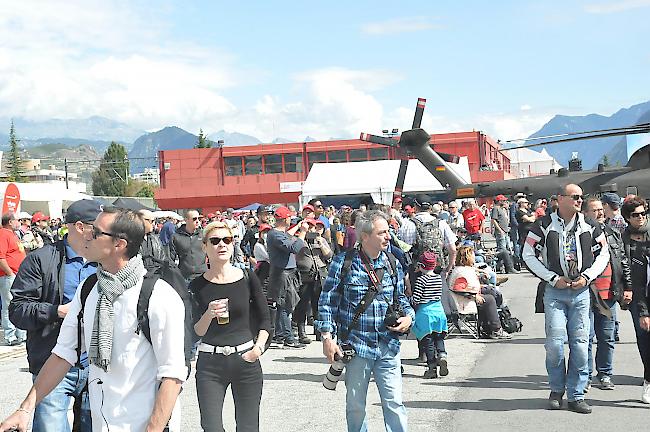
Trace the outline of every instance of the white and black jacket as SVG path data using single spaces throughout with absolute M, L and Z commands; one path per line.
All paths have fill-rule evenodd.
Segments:
M 581 275 L 590 283 L 605 270 L 609 261 L 609 253 L 606 238 L 598 223 L 592 219 L 586 218 L 581 213 L 577 213 L 573 220 L 566 225 L 556 211 L 537 220 L 531 228 L 527 236 L 522 253 L 522 257 L 530 271 L 536 276 L 554 286 L 560 276 L 569 277 L 566 259 L 563 247 L 567 234 L 574 229 L 574 224 L 578 224 L 575 228 L 575 232 L 578 266 Z

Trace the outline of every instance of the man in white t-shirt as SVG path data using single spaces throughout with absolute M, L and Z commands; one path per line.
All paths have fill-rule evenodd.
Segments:
M 85 303 L 81 331 L 81 351 L 86 351 L 90 362 L 88 384 L 93 431 L 163 431 L 169 419 L 187 372 L 184 354 L 184 306 L 180 297 L 170 285 L 160 279 L 155 283 L 148 310 L 151 343 L 137 329 L 137 303 L 146 270 L 138 253 L 144 234 L 144 225 L 140 216 L 131 211 L 111 208 L 100 213 L 86 239 L 84 258 L 98 263 L 97 282 L 90 292 Z M 78 315 L 82 307 L 80 295 L 83 289 L 77 289 L 61 328 L 57 343 L 24 401 L 17 410 L 0 425 L 0 432 L 15 429 L 25 431 L 35 407 L 61 380 L 72 366 L 78 363 L 77 341 Z

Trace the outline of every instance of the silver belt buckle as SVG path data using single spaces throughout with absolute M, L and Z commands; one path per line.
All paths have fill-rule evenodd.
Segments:
M 223 349 L 223 354 L 224 356 L 228 356 L 234 353 L 235 352 L 235 348 L 230 346 L 224 346 Z

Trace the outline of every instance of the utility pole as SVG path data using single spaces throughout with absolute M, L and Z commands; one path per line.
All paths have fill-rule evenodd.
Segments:
M 68 165 L 67 158 L 64 158 L 64 163 L 65 177 L 65 181 L 66 189 L 69 189 L 68 174 Z

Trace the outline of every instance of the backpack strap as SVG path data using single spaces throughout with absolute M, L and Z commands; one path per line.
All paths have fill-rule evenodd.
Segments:
M 149 343 L 151 343 L 151 338 L 148 311 L 151 297 L 155 284 L 159 278 L 159 275 L 151 271 L 144 276 L 139 296 L 136 310 L 137 316 L 137 321 L 136 334 L 140 334 L 141 331 Z
M 77 359 L 77 365 L 75 365 L 81 369 L 85 368 L 81 363 L 82 329 L 82 324 L 84 313 L 85 306 L 87 298 L 90 292 L 97 282 L 98 278 L 96 273 L 93 273 L 85 279 L 81 288 L 80 298 L 81 306 L 77 316 L 77 345 L 76 349 Z
M 386 255 L 387 255 L 390 267 L 391 275 L 393 282 L 393 288 L 394 286 L 393 295 L 393 303 L 396 304 L 398 300 L 397 282 L 397 259 L 390 251 L 385 251 Z
M 354 248 L 346 250 L 343 265 L 341 269 L 339 281 L 337 288 L 341 295 L 343 294 L 344 285 L 350 270 L 354 257 L 357 252 L 358 251 Z

